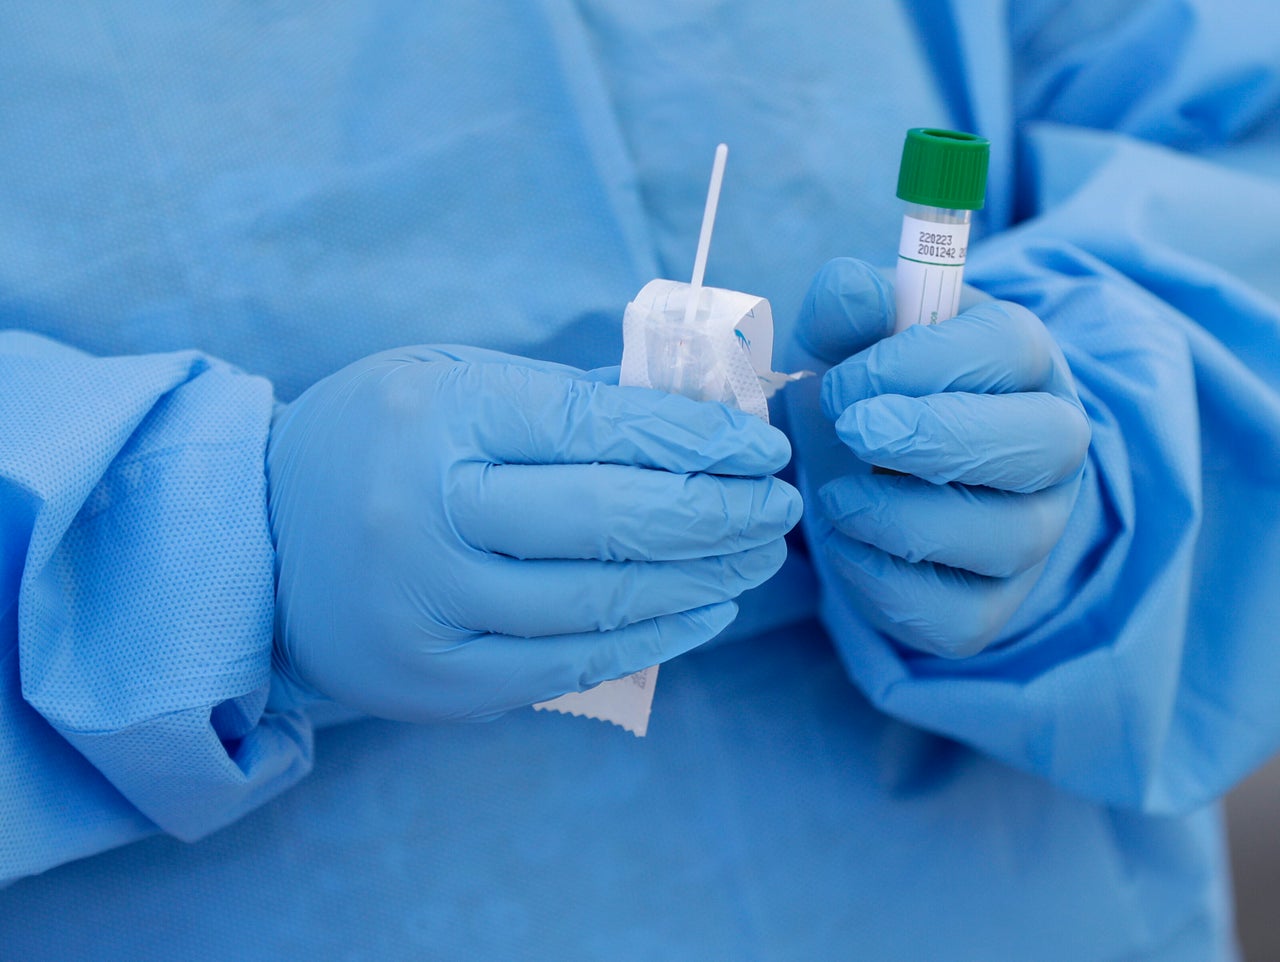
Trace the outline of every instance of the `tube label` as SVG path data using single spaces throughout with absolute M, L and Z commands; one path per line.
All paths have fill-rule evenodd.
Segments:
M 958 310 L 970 228 L 970 224 L 944 224 L 906 216 L 903 220 L 896 274 L 896 333 L 914 324 L 935 324 L 954 316 Z

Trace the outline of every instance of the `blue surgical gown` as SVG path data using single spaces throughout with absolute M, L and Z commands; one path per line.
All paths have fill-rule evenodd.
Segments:
M 12 0 L 0 14 L 0 489 L 0 879 L 2 959 L 1208 960 L 1235 957 L 1217 797 L 1280 746 L 1280 8 L 1267 0 L 792 1 L 734 0 L 132 4 L 63 5 Z M 893 186 L 902 131 L 922 124 L 977 130 L 993 141 L 991 180 L 969 278 L 1038 312 L 1064 348 L 1095 430 L 1081 495 L 1060 547 L 995 647 L 963 662 L 911 654 L 869 628 L 802 546 L 721 640 L 664 667 L 647 740 L 580 719 L 521 710 L 488 725 L 411 726 L 270 708 L 273 581 L 262 462 L 273 406 L 359 356 L 405 343 L 460 342 L 588 366 L 617 362 L 623 305 L 649 278 L 687 275 L 714 143 L 733 145 L 707 280 L 770 297 L 784 338 L 812 271 L 833 255 L 891 260 L 902 210 Z

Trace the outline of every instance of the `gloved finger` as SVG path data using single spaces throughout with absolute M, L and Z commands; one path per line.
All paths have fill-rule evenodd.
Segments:
M 958 482 L 1020 492 L 1036 491 L 1062 482 L 1080 470 L 1090 441 L 1090 428 L 1084 413 L 1075 404 L 1049 393 L 1027 393 L 998 395 L 947 393 L 918 398 L 882 394 L 850 406 L 835 423 L 838 436 L 861 460 L 939 483 Z
M 1058 388 L 1056 370 L 1061 354 L 1044 324 L 1027 309 L 1010 302 L 990 300 L 937 325 L 916 325 L 877 343 L 829 371 L 824 378 L 822 390 L 823 410 L 832 421 L 855 402 L 882 394 L 897 394 L 915 397 L 944 392 L 1007 393 L 1027 391 L 1051 391 Z
M 509 463 L 608 463 L 637 465 L 679 473 L 705 472 L 728 475 L 757 476 L 777 473 L 790 459 L 790 446 L 784 434 L 759 419 L 717 403 L 700 402 L 646 388 L 612 386 L 519 368 L 482 365 L 463 370 L 464 389 L 474 401 L 475 416 L 468 422 L 478 458 Z
M 620 365 L 606 366 L 585 371 L 581 376 L 582 380 L 618 386 L 620 375 Z
M 620 365 L 606 366 L 585 370 L 558 362 L 507 353 L 489 349 L 448 345 L 416 345 L 385 352 L 373 357 L 384 357 L 406 361 L 446 361 L 467 364 L 489 364 L 519 367 L 596 383 L 618 385 Z
M 835 570 L 855 596 L 860 610 L 876 627 L 899 642 L 917 650 L 947 658 L 968 657 L 981 651 L 995 640 L 1036 581 L 1040 567 L 1011 578 L 992 578 L 929 562 L 912 563 L 831 530 L 822 545 Z
M 406 688 L 406 702 L 399 718 L 412 721 L 485 718 L 574 691 L 580 691 L 670 660 L 716 637 L 735 619 L 738 609 L 734 602 L 725 602 L 634 623 L 608 632 L 586 632 L 536 638 L 489 634 L 444 652 L 436 652 L 409 668 L 422 676 Z M 455 711 L 441 718 L 440 704 L 454 704 Z M 502 665 L 504 670 L 495 674 L 493 665 Z
M 781 566 L 786 555 L 785 541 L 780 539 L 740 552 L 680 562 L 604 562 L 580 560 L 539 560 L 525 561 L 485 554 L 480 570 L 467 580 L 471 586 L 455 604 L 460 625 L 470 630 L 533 637 L 589 631 L 610 631 L 634 623 L 729 600 L 769 579 Z
M 367 360 L 375 364 L 399 364 L 423 362 L 444 362 L 471 365 L 489 365 L 524 368 L 548 374 L 573 378 L 583 378 L 590 373 L 569 365 L 542 359 L 516 355 L 490 349 L 453 345 L 408 345 L 371 355 Z
M 478 549 L 522 559 L 592 559 L 604 561 L 679 561 L 733 553 L 779 539 L 798 522 L 802 508 L 799 491 L 776 478 L 729 478 L 706 474 L 686 475 L 618 465 L 494 465 L 470 461 L 457 466 L 450 475 L 445 504 L 456 530 L 467 543 Z
M 797 319 L 795 338 L 800 347 L 819 362 L 837 364 L 890 334 L 894 325 L 894 300 L 888 285 L 875 269 L 864 262 L 849 258 L 837 258 L 824 265 L 813 278 Z
M 818 495 L 827 518 L 840 533 L 912 563 L 928 561 L 992 577 L 1010 577 L 1042 564 L 1060 539 L 1075 500 L 1076 486 L 1067 482 L 1028 495 L 956 484 L 939 485 L 907 475 L 886 476 L 868 473 L 843 476 L 823 486 Z

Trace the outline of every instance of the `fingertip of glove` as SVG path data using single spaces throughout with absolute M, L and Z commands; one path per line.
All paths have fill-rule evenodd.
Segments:
M 867 397 L 867 357 L 861 354 L 846 359 L 832 368 L 824 374 L 820 394 L 821 407 L 828 420 L 835 422 L 850 406 Z
M 802 517 L 804 507 L 803 498 L 799 490 L 786 482 L 777 479 L 774 483 L 780 497 L 785 500 L 785 516 L 783 522 L 784 530 L 789 532 L 798 524 Z
M 613 365 L 584 371 L 581 376 L 582 380 L 587 382 L 615 386 L 619 385 L 620 375 L 620 365 Z
M 835 424 L 837 436 L 862 459 L 879 454 L 899 454 L 909 447 L 919 428 L 919 403 L 913 399 L 895 395 L 882 395 L 853 404 L 841 414 Z
M 762 583 L 772 577 L 782 568 L 786 561 L 788 553 L 788 548 L 785 538 L 780 537 L 766 546 L 770 551 L 770 556 L 765 567 L 767 574 L 759 581 Z
M 731 555 L 721 556 L 721 577 L 728 592 L 736 596 L 742 592 L 757 587 L 770 579 L 785 564 L 787 549 L 785 538 L 781 535 L 771 540 Z
M 747 446 L 760 475 L 772 475 L 782 470 L 791 461 L 792 451 L 790 441 L 781 430 L 753 416 L 734 410 L 732 414 L 734 418 L 739 420 Z
M 889 334 L 893 328 L 893 300 L 887 283 L 870 264 L 851 258 L 837 258 L 828 262 L 818 271 L 810 285 L 796 325 L 796 339 L 805 350 L 815 358 L 829 364 L 836 364 Z
M 692 647 L 709 641 L 717 636 L 731 625 L 739 613 L 739 605 L 734 601 L 725 601 L 694 610 L 686 613 L 686 618 L 697 626 L 696 632 L 697 638 Z
M 839 365 L 833 367 L 823 375 L 819 396 L 822 412 L 829 421 L 836 422 L 843 412 L 844 408 L 837 403 L 836 396 L 838 388 L 837 382 L 841 376 L 835 372 L 839 371 Z
M 817 494 L 823 513 L 834 526 L 839 522 L 846 522 L 850 517 L 871 507 L 869 502 L 850 503 L 851 499 L 850 495 L 858 490 L 858 475 L 846 475 L 828 482 L 818 490 Z
M 782 431 L 759 418 L 722 403 L 699 401 L 646 388 L 624 388 L 636 392 L 630 400 L 642 414 L 657 416 L 650 423 L 648 441 L 660 447 L 665 455 L 664 465 L 668 470 L 703 471 L 716 474 L 747 477 L 774 475 L 788 464 L 792 455 L 790 442 Z
M 1064 445 L 1069 452 L 1071 458 L 1077 466 L 1074 474 L 1078 476 L 1085 464 L 1092 441 L 1093 427 L 1083 408 L 1077 401 L 1074 407 L 1078 416 L 1072 420 L 1072 427 L 1065 432 L 1068 436 L 1064 441 Z

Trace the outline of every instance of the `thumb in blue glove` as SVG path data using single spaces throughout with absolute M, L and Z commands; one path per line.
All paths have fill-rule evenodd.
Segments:
M 373 715 L 414 721 L 488 717 L 660 663 L 716 636 L 737 613 L 732 598 L 772 576 L 785 558 L 783 535 L 799 520 L 800 498 L 791 486 L 770 477 L 790 459 L 787 441 L 779 431 L 737 411 L 644 389 L 619 387 L 577 369 L 468 348 L 409 348 L 368 357 L 319 382 L 276 416 L 268 453 L 270 523 L 277 550 L 277 659 L 279 671 L 296 686 Z
M 831 366 L 818 388 L 788 399 L 806 410 L 789 408 L 803 493 L 820 510 L 811 511 L 806 527 L 829 577 L 871 623 L 904 645 L 946 657 L 970 656 L 992 643 L 1031 590 L 1066 525 L 1078 491 L 1091 432 L 1064 357 L 1041 321 L 1020 305 L 988 299 L 937 325 L 912 327 L 892 337 L 894 299 L 887 283 L 867 265 L 847 259 L 830 262 L 815 278 L 797 325 L 796 342 L 807 355 Z M 892 469 L 897 475 L 872 472 L 871 465 Z M 821 421 L 817 407 L 835 429 Z

